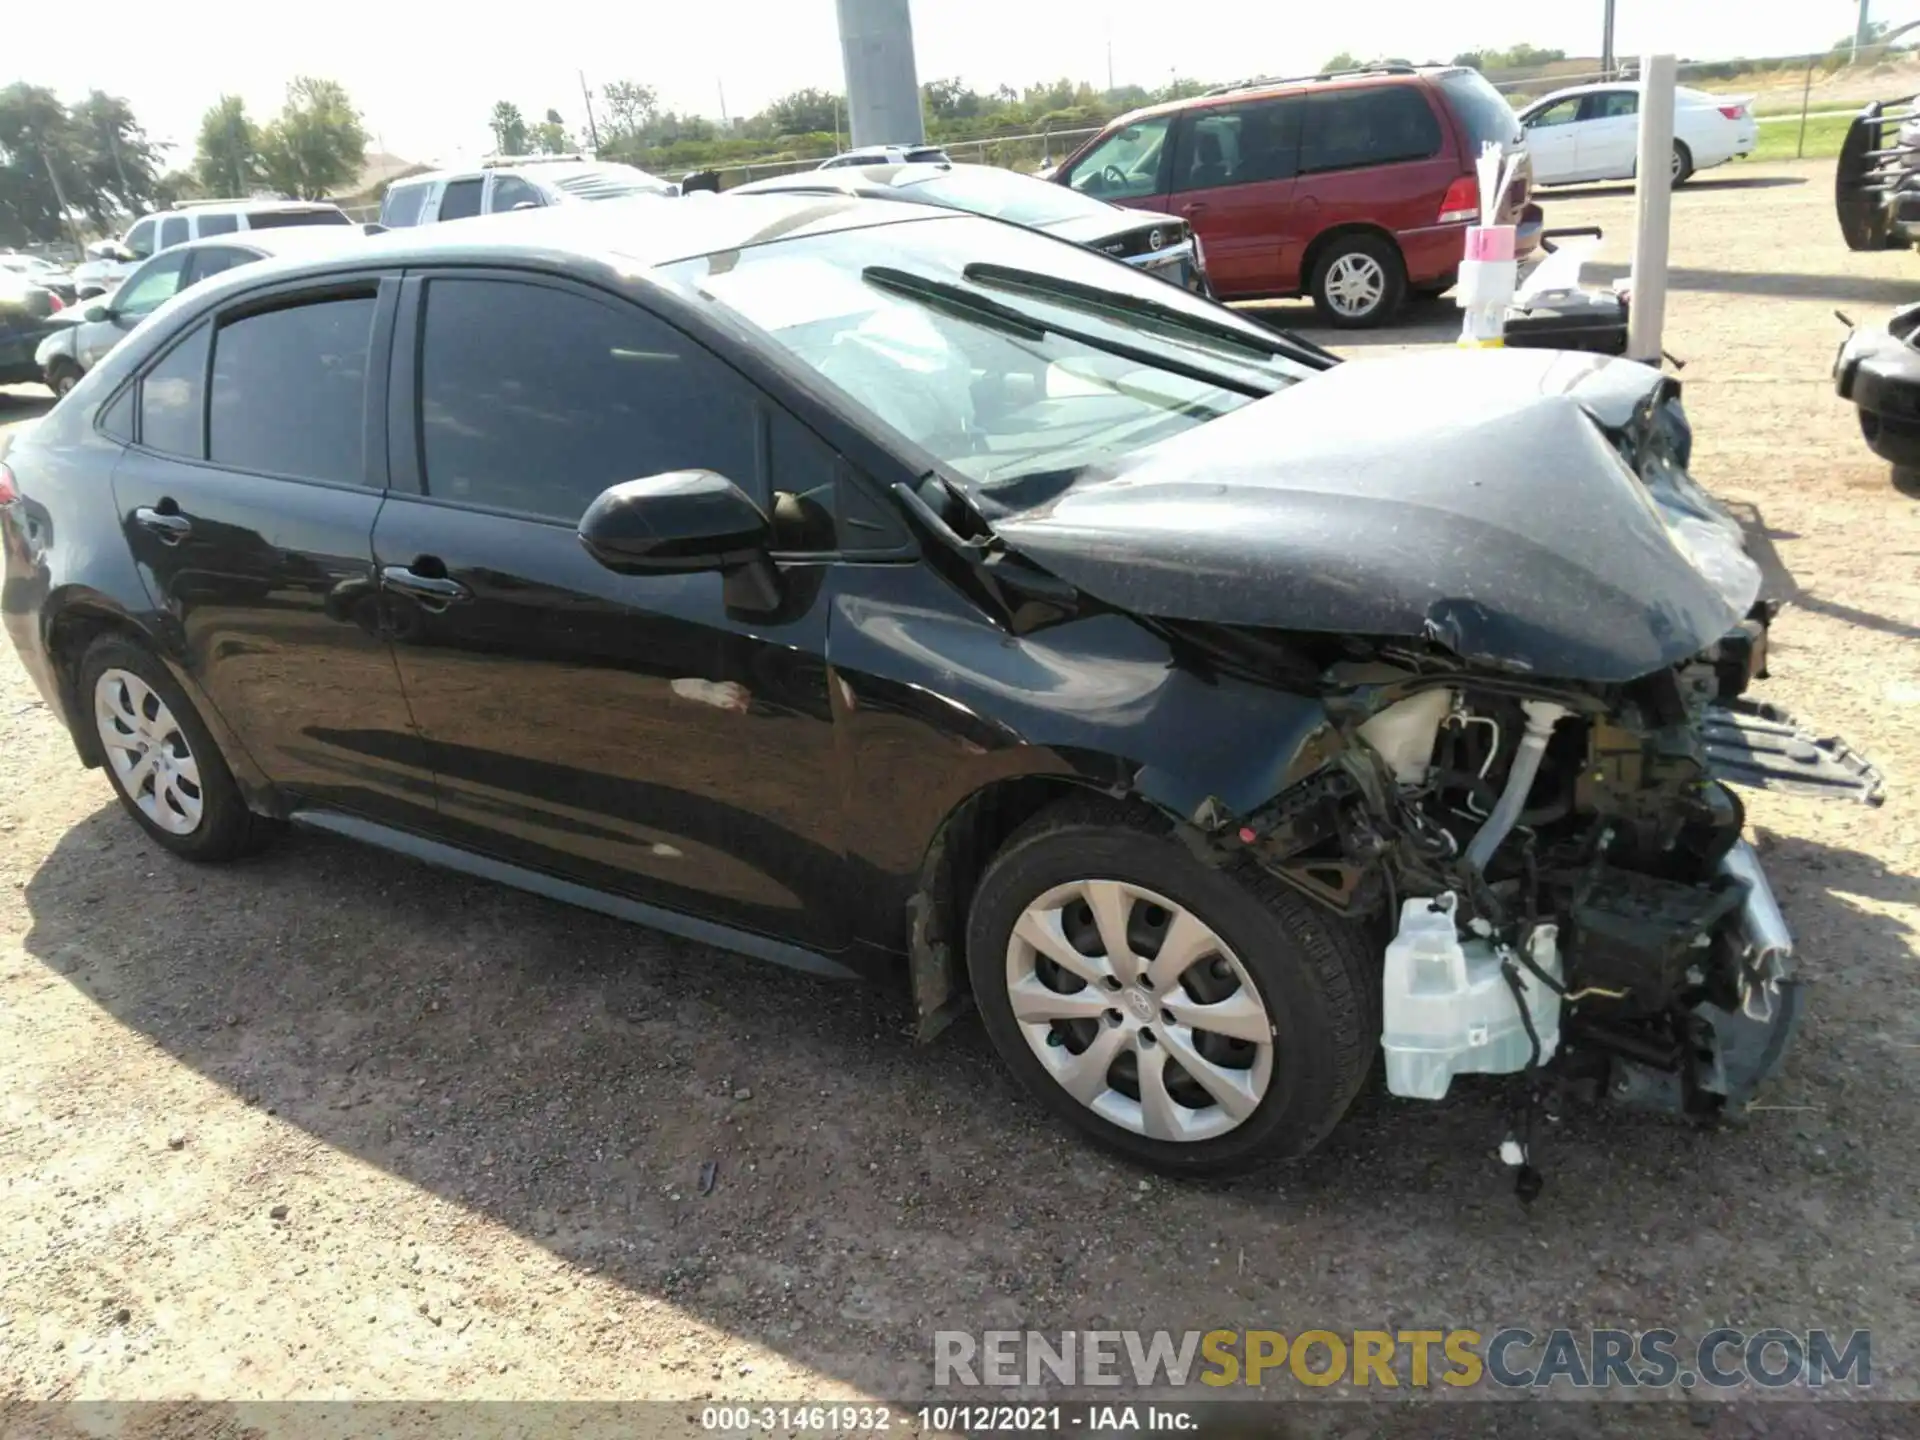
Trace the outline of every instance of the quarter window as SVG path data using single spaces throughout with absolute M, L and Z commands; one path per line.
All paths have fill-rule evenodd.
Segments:
M 197 461 L 204 456 L 203 438 L 204 388 L 209 327 L 203 324 L 170 351 L 144 375 L 140 385 L 140 443 L 146 448 Z
M 555 288 L 487 279 L 434 280 L 428 287 L 420 375 L 421 455 L 427 493 L 444 499 L 575 523 L 599 492 L 618 482 L 675 470 L 708 469 L 727 476 L 767 508 L 768 490 L 759 480 L 760 421 L 753 387 L 680 333 L 645 313 Z
M 299 304 L 250 315 L 222 324 L 215 339 L 210 398 L 209 457 L 218 463 L 269 475 L 352 484 L 366 484 L 364 449 L 366 375 L 375 297 L 371 293 Z
M 1408 84 L 1337 90 L 1310 97 L 1302 143 L 1300 168 L 1303 173 L 1358 168 L 1428 158 L 1438 153 L 1442 139 L 1438 121 L 1420 90 Z

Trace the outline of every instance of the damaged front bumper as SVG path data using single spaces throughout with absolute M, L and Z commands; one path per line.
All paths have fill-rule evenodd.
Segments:
M 1857 406 L 1862 434 L 1873 454 L 1901 468 L 1920 468 L 1920 352 L 1913 343 L 1920 326 L 1920 305 L 1911 305 L 1895 313 L 1884 325 L 1854 328 L 1840 349 L 1834 367 L 1836 393 Z

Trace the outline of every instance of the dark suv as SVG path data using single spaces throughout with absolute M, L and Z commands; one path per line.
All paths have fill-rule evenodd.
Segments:
M 1504 223 L 1523 223 L 1522 249 L 1531 249 L 1538 224 L 1527 204 L 1531 184 L 1523 130 L 1506 100 L 1476 70 L 1388 67 L 1286 80 L 1252 81 L 1120 117 L 1075 153 L 1054 178 L 1074 189 L 1109 202 L 1181 215 L 1204 243 L 1211 284 L 1223 299 L 1252 299 L 1308 294 L 1330 324 L 1359 327 L 1384 322 L 1408 292 L 1439 294 L 1453 283 L 1463 252 L 1463 229 L 1480 215 L 1474 162 L 1486 142 L 1523 156 L 1497 214 Z

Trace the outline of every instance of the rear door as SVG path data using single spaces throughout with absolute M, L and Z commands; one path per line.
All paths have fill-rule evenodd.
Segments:
M 1435 225 L 1447 190 L 1460 171 L 1458 161 L 1446 143 L 1446 129 L 1420 84 L 1391 83 L 1381 85 L 1332 87 L 1310 95 L 1301 142 L 1300 177 L 1295 190 L 1296 204 L 1311 209 L 1315 234 L 1343 224 L 1371 224 L 1397 234 Z
M 484 176 L 472 176 L 446 181 L 439 196 L 437 213 L 433 218 L 439 222 L 474 216 L 482 213 Z
M 378 616 L 370 541 L 385 479 L 383 380 L 399 280 L 371 275 L 317 285 L 310 282 L 251 294 L 185 335 L 142 373 L 135 398 L 136 432 L 113 477 L 114 496 L 130 549 L 177 653 L 262 772 L 297 798 L 421 829 L 434 797 Z
M 1292 207 L 1305 97 L 1292 95 L 1191 110 L 1182 115 L 1175 134 L 1170 210 L 1186 218 L 1203 241 L 1209 278 L 1216 292 L 1226 298 L 1284 293 L 1297 287 L 1301 255 L 1309 235 Z
M 393 357 L 393 489 L 373 541 L 394 628 L 396 660 L 439 781 L 439 830 L 451 842 L 535 870 L 820 949 L 841 949 L 849 935 L 838 836 L 840 806 L 826 659 L 838 458 L 749 381 L 685 334 L 630 301 L 560 279 L 518 272 L 448 271 L 409 280 Z M 580 543 L 576 527 L 587 505 L 611 483 L 684 468 L 714 469 L 742 487 L 768 512 L 798 514 L 808 555 L 783 565 L 786 599 L 777 612 L 732 610 L 721 574 L 620 575 L 597 564 Z
M 546 202 L 544 195 L 530 182 L 517 175 L 496 173 L 491 176 L 486 197 L 486 213 L 510 212 L 518 208 L 542 208 Z
M 1636 169 L 1639 125 L 1639 95 L 1636 90 L 1623 88 L 1592 92 L 1582 98 L 1579 123 L 1573 128 L 1577 135 L 1579 174 L 1586 179 L 1617 179 L 1631 177 Z

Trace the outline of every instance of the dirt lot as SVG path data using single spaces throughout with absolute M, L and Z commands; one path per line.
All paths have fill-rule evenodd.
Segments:
M 1496 1089 L 1463 1083 L 1438 1107 L 1389 1100 L 1376 1084 L 1321 1153 L 1250 1183 L 1204 1187 L 1144 1178 L 1064 1137 L 1017 1095 L 970 1022 L 926 1052 L 909 1044 L 901 997 L 813 980 L 308 834 L 240 867 L 197 870 L 159 854 L 118 811 L 99 772 L 84 772 L 7 649 L 0 669 L 0 1110 L 0 1394 L 17 1398 L 822 1397 L 923 1393 L 935 1329 L 1472 1326 L 1872 1327 L 1877 1391 L 1918 1399 L 1920 1039 L 1913 1003 L 1920 893 L 1920 503 L 1894 488 L 1828 386 L 1838 307 L 1865 318 L 1920 295 L 1920 256 L 1847 253 L 1830 215 L 1830 166 L 1711 172 L 1677 196 L 1669 348 L 1683 359 L 1701 479 L 1745 513 L 1792 601 L 1777 626 L 1770 695 L 1881 761 L 1895 793 L 1879 812 L 1754 798 L 1750 814 L 1816 985 L 1798 1049 L 1749 1123 L 1708 1133 L 1605 1113 L 1573 1113 L 1542 1145 L 1547 1194 L 1524 1211 L 1491 1154 L 1503 1127 Z M 1552 222 L 1605 224 L 1611 261 L 1625 261 L 1632 201 L 1623 187 L 1548 198 Z M 1435 306 L 1351 353 L 1451 336 L 1457 313 Z M 24 392 L 0 393 L 0 420 L 33 414 Z M 1680 1405 L 1634 1431 L 1690 1430 Z

